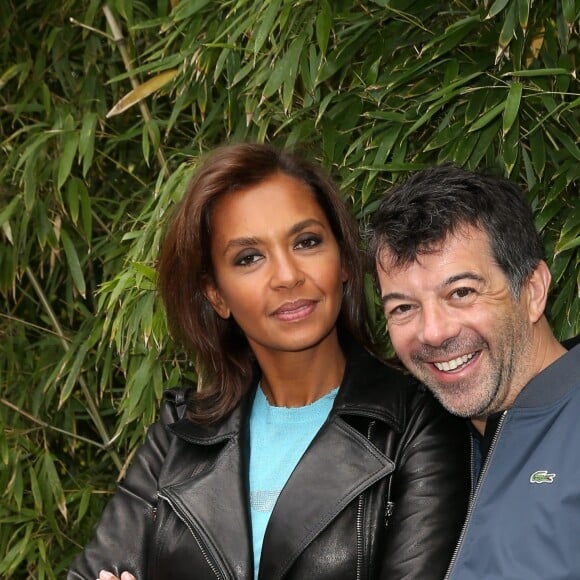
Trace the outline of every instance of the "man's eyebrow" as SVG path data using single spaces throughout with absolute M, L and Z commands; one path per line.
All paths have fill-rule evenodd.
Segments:
M 388 293 L 381 296 L 381 302 L 383 305 L 390 300 L 406 300 L 410 299 L 410 297 L 402 293 L 396 292 L 390 292 L 392 293 Z
M 480 275 L 469 271 L 459 273 L 449 277 L 442 282 L 441 287 L 443 288 L 464 280 L 471 280 L 477 282 L 484 283 L 485 279 Z
M 467 271 L 453 275 L 444 280 L 439 286 L 442 289 L 464 280 L 471 280 L 477 282 L 484 283 L 485 279 L 476 273 Z M 399 292 L 391 292 L 381 296 L 381 302 L 383 305 L 392 300 L 412 300 L 412 296 Z

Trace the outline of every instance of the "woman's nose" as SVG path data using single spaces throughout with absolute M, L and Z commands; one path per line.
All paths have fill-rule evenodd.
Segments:
M 273 288 L 291 288 L 300 284 L 304 281 L 304 275 L 299 265 L 298 260 L 291 255 L 285 253 L 277 256 L 272 259 L 271 284 Z

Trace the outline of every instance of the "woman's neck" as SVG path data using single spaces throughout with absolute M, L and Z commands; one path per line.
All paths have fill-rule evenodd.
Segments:
M 335 334 L 314 347 L 306 350 L 295 352 L 269 351 L 265 352 L 258 349 L 255 353 L 262 372 L 261 385 L 263 391 L 270 404 L 282 407 L 301 407 L 312 403 L 325 395 L 341 383 L 346 363 L 346 359 Z

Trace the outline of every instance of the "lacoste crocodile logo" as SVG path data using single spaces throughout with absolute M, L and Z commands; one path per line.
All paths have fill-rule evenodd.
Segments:
M 546 483 L 553 483 L 556 476 L 556 473 L 548 473 L 547 470 L 538 470 L 531 475 L 530 479 L 530 483 L 535 483 L 539 484 Z

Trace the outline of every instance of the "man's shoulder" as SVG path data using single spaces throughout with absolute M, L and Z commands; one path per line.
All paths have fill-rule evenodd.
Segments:
M 530 408 L 549 407 L 561 401 L 565 401 L 567 397 L 575 392 L 580 384 L 580 378 L 578 372 L 580 368 L 580 350 L 579 337 L 564 341 L 562 345 L 569 350 L 554 361 L 531 379 L 518 396 L 513 406 L 521 409 Z
M 577 336 L 567 339 L 562 342 L 562 345 L 568 350 L 570 350 L 579 345 L 580 345 L 580 335 L 577 335 Z

